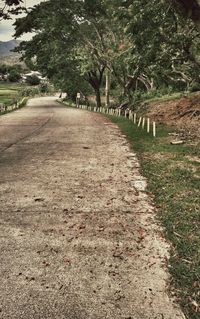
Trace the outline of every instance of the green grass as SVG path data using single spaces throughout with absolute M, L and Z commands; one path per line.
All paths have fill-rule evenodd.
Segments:
M 1 116 L 8 113 L 13 112 L 25 106 L 26 106 L 27 102 L 29 98 L 27 97 L 24 98 L 19 100 L 18 103 L 18 107 L 11 110 L 2 111 L 0 112 L 0 116 Z
M 23 84 L 16 84 L 0 82 L 0 103 L 2 103 L 6 105 L 10 105 L 12 104 L 14 100 L 19 99 L 21 90 L 25 87 L 24 86 Z
M 160 97 L 155 97 L 143 100 L 145 101 L 143 102 L 147 101 L 145 102 L 158 102 L 162 103 L 163 102 L 171 101 L 179 99 L 184 96 L 188 96 L 189 94 L 190 93 L 176 92 L 178 93 L 167 94 Z
M 200 155 L 200 145 L 193 146 L 185 144 L 181 145 L 171 145 L 169 140 L 168 133 L 170 129 L 163 126 L 158 128 L 158 137 L 154 138 L 141 129 L 134 125 L 132 121 L 121 117 L 107 116 L 114 122 L 118 124 L 121 129 L 127 136 L 133 148 L 137 153 L 142 166 L 143 174 L 148 178 L 148 191 L 154 194 L 154 201 L 157 208 L 157 213 L 159 220 L 161 220 L 165 230 L 167 239 L 172 243 L 171 256 L 169 263 L 169 269 L 172 275 L 173 286 L 177 297 L 187 317 L 194 319 L 199 318 L 199 312 L 196 312 L 195 302 L 200 306 L 200 200 L 200 164 L 197 159 Z

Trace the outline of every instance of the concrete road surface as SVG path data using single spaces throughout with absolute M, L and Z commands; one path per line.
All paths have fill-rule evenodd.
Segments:
M 20 110 L 0 117 L 0 301 L 0 318 L 7 319 L 162 319 L 179 319 L 184 317 L 176 303 L 169 297 L 168 290 L 169 276 L 165 267 L 168 256 L 168 247 L 163 238 L 162 231 L 155 221 L 153 204 L 145 191 L 146 181 L 141 175 L 137 159 L 131 151 L 125 138 L 116 126 L 99 114 L 73 109 L 69 109 L 55 102 L 55 98 L 32 99 L 28 106 Z

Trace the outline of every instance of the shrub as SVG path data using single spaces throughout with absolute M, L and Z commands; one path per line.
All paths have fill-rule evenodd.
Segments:
M 194 83 L 193 83 L 189 89 L 190 92 L 195 92 L 200 91 L 200 83 L 196 82 Z
M 32 76 L 28 76 L 26 79 L 26 82 L 27 84 L 35 86 L 40 84 L 41 81 L 38 76 L 34 75 L 30 75 Z
M 8 76 L 8 80 L 11 82 L 18 82 L 21 78 L 21 74 L 16 70 L 11 70 Z
M 34 88 L 25 88 L 25 89 L 21 91 L 21 96 L 24 97 L 33 96 L 39 94 L 40 94 L 40 92 L 38 88 L 38 87 Z

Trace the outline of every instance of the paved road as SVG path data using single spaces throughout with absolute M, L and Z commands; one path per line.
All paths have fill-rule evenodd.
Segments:
M 1 253 L 0 264 L 0 318 L 7 319 L 122 319 L 169 319 L 184 318 L 179 309 L 167 295 L 167 283 L 169 278 L 164 265 L 168 256 L 167 245 L 162 238 L 161 230 L 154 221 L 154 211 L 151 201 L 145 191 L 145 181 L 140 174 L 138 161 L 130 150 L 125 138 L 114 124 L 98 114 L 72 109 L 67 109 L 50 98 L 32 99 L 27 107 L 12 113 L 0 117 L 0 249 Z

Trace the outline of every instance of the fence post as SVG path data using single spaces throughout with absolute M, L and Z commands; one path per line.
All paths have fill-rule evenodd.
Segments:
M 138 126 L 139 128 L 142 120 L 142 117 L 139 118 Z
M 147 122 L 147 133 L 150 133 L 150 119 L 148 117 Z
M 142 125 L 142 129 L 144 129 L 145 125 L 145 118 L 143 118 Z
M 153 122 L 153 137 L 156 137 L 156 124 L 157 123 Z
M 134 124 L 136 124 L 137 120 L 137 115 L 138 114 L 134 113 Z

